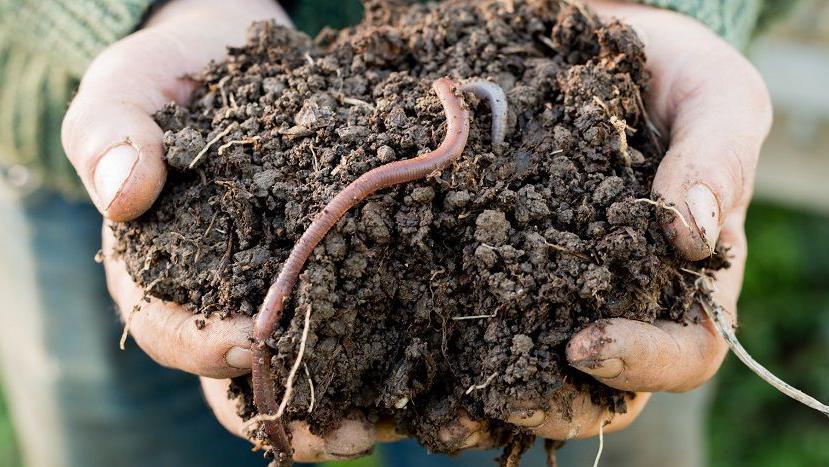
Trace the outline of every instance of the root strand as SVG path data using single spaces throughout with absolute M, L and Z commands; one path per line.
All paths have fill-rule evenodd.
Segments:
M 277 411 L 275 415 L 278 420 L 281 417 L 289 402 L 292 396 L 295 376 L 301 363 L 305 351 L 310 324 L 311 308 L 309 304 L 306 308 L 303 330 L 297 357 L 289 373 L 285 386 L 285 393 Z
M 739 342 L 734 332 L 733 327 L 725 310 L 712 298 L 713 286 L 709 277 L 700 277 L 697 281 L 697 286 L 702 292 L 700 300 L 702 307 L 731 350 L 740 361 L 761 378 L 779 391 L 793 399 L 829 417 L 829 407 L 816 399 L 795 388 L 772 373 L 756 361 Z

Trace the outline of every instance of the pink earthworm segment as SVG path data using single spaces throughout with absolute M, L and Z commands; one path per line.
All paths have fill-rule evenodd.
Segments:
M 255 319 L 253 335 L 255 342 L 252 347 L 252 381 L 254 402 L 260 414 L 273 417 L 263 421 L 262 426 L 274 449 L 277 465 L 291 464 L 292 450 L 284 425 L 275 415 L 278 411 L 272 370 L 270 364 L 271 352 L 266 342 L 272 335 L 282 315 L 284 304 L 288 299 L 303 267 L 317 245 L 350 208 L 372 194 L 385 188 L 423 178 L 434 172 L 445 168 L 462 154 L 468 140 L 470 125 L 470 116 L 468 108 L 459 93 L 469 91 L 479 96 L 488 98 L 493 110 L 493 145 L 503 142 L 506 118 L 506 101 L 501 90 L 491 82 L 475 79 L 460 85 L 448 78 L 440 78 L 433 83 L 433 87 L 445 111 L 447 122 L 447 130 L 444 140 L 435 151 L 413 158 L 394 162 L 375 168 L 359 177 L 335 196 L 316 217 L 292 249 L 276 280 L 271 286 Z
M 495 83 L 481 78 L 472 78 L 462 82 L 459 88 L 462 92 L 470 92 L 480 99 L 487 99 L 491 110 L 492 121 L 491 134 L 491 143 L 493 147 L 497 147 L 503 144 L 506 136 L 508 112 L 508 103 L 503 89 Z

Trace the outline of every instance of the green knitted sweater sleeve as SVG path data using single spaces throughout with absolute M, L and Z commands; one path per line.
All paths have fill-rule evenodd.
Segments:
M 691 16 L 706 25 L 726 40 L 739 49 L 744 49 L 759 27 L 767 23 L 770 18 L 777 16 L 797 2 L 792 0 L 636 0 L 640 3 L 673 10 Z
M 64 157 L 60 140 L 60 129 L 62 116 L 81 75 L 93 58 L 105 47 L 134 30 L 153 0 L 0 0 L 0 175 L 13 185 L 18 184 L 24 188 L 46 186 L 68 194 L 83 196 L 74 171 Z

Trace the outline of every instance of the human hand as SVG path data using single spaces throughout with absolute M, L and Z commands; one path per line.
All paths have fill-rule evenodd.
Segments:
M 187 76 L 200 71 L 209 61 L 223 59 L 228 45 L 242 45 L 250 22 L 270 18 L 287 25 L 289 20 L 276 1 L 270 0 L 248 0 L 233 2 L 222 0 L 173 0 L 155 13 L 141 30 L 114 44 L 99 55 L 90 66 L 63 123 L 64 148 L 96 206 L 109 221 L 125 221 L 137 217 L 152 205 L 164 184 L 166 169 L 163 159 L 162 132 L 153 119 L 153 114 L 171 100 L 185 106 L 195 84 Z M 178 305 L 150 297 L 131 279 L 122 260 L 111 254 L 114 240 L 111 230 L 106 224 L 103 230 L 103 248 L 108 287 L 134 339 L 143 350 L 160 364 L 210 378 L 229 378 L 249 373 L 251 366 L 250 339 L 252 324 L 251 318 L 237 316 L 229 320 L 209 319 L 204 329 L 197 329 L 191 312 Z M 382 430 L 352 419 L 324 439 L 311 435 L 306 426 L 293 425 L 293 442 L 296 448 L 295 458 L 300 461 L 324 460 L 362 455 L 372 446 Z M 227 381 L 204 379 L 204 387 L 212 408 L 234 433 L 241 435 L 238 417 L 234 419 L 235 401 L 229 401 L 223 388 Z
M 678 217 L 664 227 L 678 249 L 688 260 L 700 260 L 710 255 L 718 241 L 728 248 L 731 267 L 717 273 L 715 299 L 728 311 L 731 322 L 735 322 L 737 301 L 742 281 L 747 249 L 743 225 L 751 196 L 758 155 L 771 123 L 771 104 L 763 81 L 751 64 L 736 50 L 703 25 L 688 17 L 665 10 L 625 2 L 596 0 L 586 2 L 604 19 L 615 17 L 633 26 L 645 44 L 649 70 L 653 79 L 646 103 L 651 119 L 670 138 L 668 151 L 657 172 L 653 187 L 653 196 L 673 204 L 692 227 L 691 232 Z M 627 414 L 613 416 L 586 401 L 576 402 L 573 420 L 563 420 L 561 416 L 532 410 L 520 411 L 508 421 L 529 428 L 539 436 L 556 439 L 589 437 L 598 434 L 599 420 L 613 420 L 607 429 L 621 429 L 634 419 L 648 393 L 656 391 L 683 392 L 703 384 L 714 376 L 728 348 L 709 320 L 697 309 L 701 323 L 688 325 L 666 321 L 651 324 L 623 319 L 611 319 L 592 324 L 575 335 L 567 345 L 567 358 L 571 365 L 613 388 L 637 393 Z
M 123 221 L 135 218 L 151 206 L 164 184 L 167 169 L 163 161 L 162 132 L 153 119 L 152 114 L 171 100 L 185 105 L 194 85 L 187 76 L 202 69 L 209 61 L 223 57 L 227 44 L 243 44 L 247 27 L 253 20 L 275 17 L 286 23 L 288 19 L 276 3 L 269 0 L 245 0 L 246 8 L 230 7 L 221 0 L 175 0 L 156 12 L 143 29 L 114 44 L 100 54 L 89 67 L 63 122 L 63 141 L 66 152 L 99 210 L 110 220 Z M 210 322 L 203 332 L 196 330 L 191 313 L 178 306 L 154 299 L 142 304 L 143 292 L 130 278 L 123 263 L 110 254 L 113 241 L 110 229 L 104 228 L 105 265 L 109 289 L 140 347 L 161 364 L 206 376 L 229 377 L 246 373 L 250 368 L 249 338 L 252 322 L 247 318 Z M 141 313 L 130 311 L 141 302 Z

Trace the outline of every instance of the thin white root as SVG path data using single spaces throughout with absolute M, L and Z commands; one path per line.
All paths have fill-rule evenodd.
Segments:
M 757 375 L 779 391 L 793 399 L 829 417 L 829 407 L 785 382 L 754 360 L 737 339 L 730 321 L 726 312 L 711 296 L 713 289 L 710 278 L 701 276 L 697 281 L 697 287 L 703 292 L 700 301 L 705 312 L 714 324 L 732 352 L 736 355 L 738 359 Z
M 119 348 L 121 351 L 125 351 L 126 342 L 128 338 L 129 334 L 130 326 L 133 316 L 140 308 L 140 303 L 134 306 L 127 318 L 125 322 L 123 330 L 121 336 L 119 340 Z
M 211 140 L 205 145 L 191 162 L 189 166 L 190 169 L 193 169 L 209 150 L 210 148 L 235 128 L 235 124 L 231 124 L 224 130 Z
M 374 105 L 365 101 L 356 98 L 346 97 L 342 97 L 342 102 L 347 105 L 354 106 L 362 106 L 372 110 L 376 109 Z
M 289 373 L 285 386 L 285 394 L 275 415 L 278 419 L 283 415 L 284 411 L 292 396 L 294 380 L 304 355 L 310 324 L 311 307 L 307 305 L 304 321 L 304 325 L 298 353 L 295 361 Z
M 497 316 L 494 312 L 493 314 L 483 315 L 462 316 L 458 317 L 453 317 L 450 319 L 458 321 L 464 320 L 481 319 L 486 319 L 493 318 Z
M 226 143 L 220 146 L 217 151 L 220 156 L 223 156 L 225 151 L 234 145 L 240 145 L 255 144 L 260 137 L 256 136 L 254 137 L 242 140 L 234 140 Z
M 470 386 L 466 391 L 465 394 L 467 395 L 474 391 L 474 390 L 478 390 L 486 388 L 494 379 L 497 375 L 499 373 L 495 372 L 489 376 L 484 382 L 479 384 Z
M 646 203 L 669 211 L 675 214 L 680 220 L 686 228 L 690 231 L 692 230 L 690 225 L 683 215 L 676 207 L 667 205 L 667 204 L 661 201 L 656 201 L 646 198 L 641 198 L 639 199 L 635 199 L 634 202 L 641 203 Z
M 310 391 L 310 402 L 308 410 L 308 414 L 312 413 L 315 405 L 315 391 L 312 379 L 309 371 L 307 366 L 304 362 L 303 365 L 304 371 L 309 385 Z
M 259 428 L 263 422 L 276 421 L 280 420 L 280 418 L 273 414 L 258 414 L 245 422 L 243 426 L 243 432 L 247 435 L 256 432 Z
M 592 467 L 598 467 L 603 452 L 604 442 L 604 427 L 605 423 L 603 419 L 600 424 L 599 431 L 599 443 L 598 450 Z
M 397 409 L 402 409 L 406 407 L 410 401 L 410 398 L 404 396 L 399 399 L 394 403 L 394 407 Z
M 549 48 L 554 51 L 559 51 L 560 48 L 549 38 L 543 35 L 538 35 L 537 39 Z
M 129 335 L 130 326 L 134 316 L 141 308 L 142 304 L 150 294 L 152 290 L 165 276 L 161 276 L 151 282 L 145 289 L 140 299 L 133 307 L 129 314 L 126 318 L 122 334 L 119 340 L 119 349 L 124 352 L 127 339 Z

